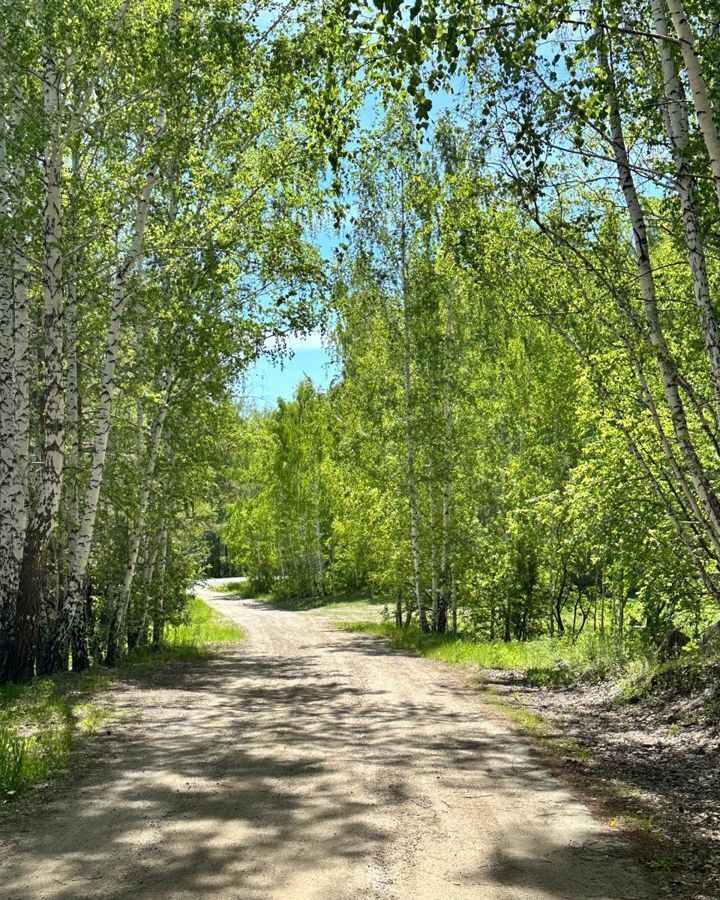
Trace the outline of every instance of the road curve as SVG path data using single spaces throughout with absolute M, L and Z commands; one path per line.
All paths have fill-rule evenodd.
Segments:
M 0 897 L 6 900 L 197 900 L 361 900 L 651 900 L 659 895 L 619 834 L 591 816 L 586 806 L 536 758 L 523 739 L 490 714 L 463 676 L 433 662 L 393 652 L 374 639 L 334 630 L 326 619 L 205 591 L 207 602 L 247 630 L 247 641 L 213 661 L 124 683 L 113 692 L 114 704 L 141 718 L 112 728 L 102 743 L 104 760 L 34 808 L 0 824 Z

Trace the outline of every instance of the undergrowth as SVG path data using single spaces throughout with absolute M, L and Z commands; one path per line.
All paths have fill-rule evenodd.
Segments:
M 27 684 L 7 685 L 0 688 L 0 802 L 12 798 L 29 785 L 46 780 L 52 773 L 64 770 L 75 736 L 96 732 L 108 718 L 108 710 L 92 700 L 93 696 L 107 687 L 111 680 L 111 673 L 97 670 L 84 673 L 66 673 L 52 677 L 39 679 Z
M 194 597 L 189 600 L 184 618 L 176 625 L 166 625 L 165 644 L 168 649 L 187 647 L 205 648 L 209 645 L 216 643 L 225 643 L 241 641 L 245 635 L 240 626 L 223 616 L 198 597 Z
M 67 768 L 70 752 L 77 737 L 97 732 L 111 718 L 111 709 L 96 696 L 109 687 L 118 673 L 98 666 L 84 673 L 64 673 L 23 684 L 10 684 L 0 687 L 0 803 L 9 801 L 30 786 L 44 781 L 54 774 Z M 134 649 L 121 663 L 118 672 L 143 670 L 167 662 L 191 660 L 209 655 L 212 644 L 240 641 L 244 636 L 241 628 L 216 612 L 199 598 L 191 598 L 185 616 L 178 624 L 166 626 L 165 646 L 158 649 L 143 647 Z

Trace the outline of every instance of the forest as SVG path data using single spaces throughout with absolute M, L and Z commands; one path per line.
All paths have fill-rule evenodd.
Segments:
M 216 666 L 201 644 L 245 640 L 230 652 L 238 684 L 261 686 L 301 676 L 274 668 L 313 647 L 326 656 L 319 625 L 337 608 L 336 652 L 363 654 L 364 685 L 373 683 L 372 654 L 388 644 L 415 654 L 386 690 L 409 678 L 417 693 L 397 708 L 433 702 L 428 656 L 482 670 L 510 670 L 542 690 L 554 685 L 582 704 L 587 684 L 605 683 L 613 698 L 661 711 L 664 740 L 698 726 L 656 766 L 673 808 L 701 811 L 704 845 L 688 851 L 702 879 L 653 893 L 638 876 L 636 896 L 715 897 L 720 810 L 710 802 L 720 698 L 720 2 L 712 0 L 537 0 L 520 3 L 405 0 L 10 0 L 0 6 L 0 803 L 67 762 L 35 766 L 49 731 L 22 718 L 30 698 L 54 696 L 68 736 L 83 720 L 71 685 L 117 684 L 160 663 Z M 329 359 L 327 384 L 306 378 L 267 407 L 247 396 L 246 383 L 260 360 L 282 367 L 307 336 L 320 336 Z M 634 862 L 599 884 L 571 884 L 572 856 L 553 874 L 538 872 L 513 897 L 623 898 Z M 241 880 L 248 897 L 337 897 L 338 871 L 314 869 L 303 882 Z M 7 858 L 11 900 L 74 896 L 46 886 L 37 848 Z M 233 871 L 208 868 L 227 882 L 212 890 L 191 865 L 174 873 L 199 896 L 236 897 Z M 398 897 L 452 898 L 451 875 L 423 886 L 404 880 Z M 415 854 L 454 843 L 452 827 L 425 824 Z M 495 860 L 493 887 L 457 889 L 457 897 L 500 897 L 511 876 Z M 677 784 L 701 741 L 703 758 L 691 798 Z M 347 897 L 395 896 L 378 883 L 352 882 Z M 294 878 L 300 872 L 294 834 L 281 844 Z M 331 733 L 346 712 L 332 697 L 324 714 Z M 211 703 L 235 710 L 223 727 L 233 728 L 241 707 L 223 692 Z M 203 579 L 226 574 L 238 579 L 215 596 Z M 316 740 L 303 706 L 298 725 L 306 749 Z M 278 689 L 271 699 L 282 719 L 295 699 Z M 158 675 L 164 690 L 186 691 L 184 676 Z M 381 704 L 365 716 L 386 734 Z M 332 866 L 351 858 L 338 836 Z M 409 719 L 402 741 L 426 740 Z M 470 730 L 474 714 L 459 706 L 456 714 Z M 230 690 L 214 668 L 216 691 Z
M 505 72 L 502 54 L 493 62 L 492 101 L 479 99 L 483 116 L 461 126 L 446 112 L 420 138 L 412 105 L 397 103 L 357 141 L 346 166 L 351 223 L 339 248 L 326 327 L 339 369 L 329 391 L 318 391 L 309 380 L 273 411 L 246 413 L 225 535 L 254 590 L 287 597 L 367 590 L 386 600 L 397 624 L 503 640 L 592 632 L 659 645 L 665 638 L 698 639 L 718 617 L 718 540 L 714 483 L 720 391 L 717 320 L 715 310 L 717 206 L 708 127 L 693 132 L 682 70 L 670 40 L 638 49 L 634 30 L 618 25 L 610 48 L 602 30 L 572 43 L 567 83 L 557 83 L 558 60 L 538 51 L 519 88 Z M 660 8 L 654 21 L 658 33 L 669 27 Z

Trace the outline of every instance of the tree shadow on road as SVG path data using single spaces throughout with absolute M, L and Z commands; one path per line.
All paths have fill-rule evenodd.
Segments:
M 313 654 L 274 657 L 246 646 L 206 663 L 130 678 L 116 691 L 118 707 L 151 709 L 139 724 L 105 736 L 100 747 L 106 762 L 46 803 L 39 829 L 36 808 L 15 821 L 12 856 L 6 859 L 1 897 L 16 900 L 97 898 L 169 900 L 173 898 L 328 898 L 371 896 L 352 886 L 351 874 L 381 866 L 411 820 L 418 829 L 433 825 L 432 801 L 416 792 L 414 779 L 437 778 L 439 796 L 461 781 L 469 793 L 476 783 L 491 784 L 501 799 L 521 805 L 528 790 L 546 798 L 549 811 L 565 799 L 554 778 L 527 749 L 522 738 L 508 730 L 501 740 L 472 705 L 464 715 L 448 703 L 454 687 L 441 684 L 414 702 L 394 692 L 356 683 L 349 668 L 319 665 Z M 470 858 L 457 861 L 461 897 L 621 898 L 606 889 L 631 862 L 622 841 L 599 842 L 595 832 L 568 846 L 539 821 L 528 821 L 522 833 L 507 834 L 497 847 L 488 835 L 466 836 L 484 846 L 481 867 Z M 314 648 L 327 661 L 328 651 L 393 658 L 396 652 L 362 635 L 346 635 L 340 645 Z M 493 803 L 480 797 L 469 802 L 492 809 Z M 297 894 L 297 884 L 314 884 L 309 893 Z M 578 804 L 570 798 L 568 816 L 576 815 Z M 601 875 L 582 875 L 592 864 Z

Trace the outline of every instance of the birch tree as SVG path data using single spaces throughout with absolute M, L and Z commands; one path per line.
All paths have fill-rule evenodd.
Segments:
M 3 208 L 0 313 L 0 383 L 2 387 L 0 518 L 2 541 L 0 604 L 0 678 L 20 678 L 99 660 L 111 642 L 111 660 L 125 651 L 127 616 L 139 570 L 155 592 L 153 569 L 164 572 L 167 614 L 175 615 L 178 581 L 193 571 L 180 560 L 183 499 L 172 512 L 155 508 L 166 459 L 176 451 L 177 431 L 173 419 L 184 400 L 168 391 L 162 404 L 154 400 L 169 371 L 205 410 L 226 402 L 232 384 L 270 336 L 313 325 L 313 289 L 322 280 L 319 256 L 306 240 L 303 223 L 318 215 L 324 203 L 319 179 L 325 163 L 325 134 L 309 112 L 308 93 L 322 56 L 306 69 L 294 65 L 307 39 L 336 44 L 339 30 L 317 9 L 274 11 L 269 17 L 253 5 L 239 10 L 231 2 L 120 1 L 101 8 L 84 1 L 78 8 L 24 1 L 1 8 L 3 117 L 0 132 L 0 202 Z M 137 399 L 156 417 L 147 443 L 142 419 L 134 432 L 143 439 L 127 443 Z M 119 489 L 129 445 L 138 463 L 127 504 Z M 129 515 L 134 522 L 128 556 L 123 561 L 120 524 Z M 146 533 L 150 520 L 167 532 L 163 555 Z M 120 612 L 113 641 L 103 632 L 108 606 Z M 163 617 L 148 608 L 145 622 L 155 615 L 155 643 L 161 643 Z M 166 343 L 175 340 L 182 357 L 170 363 Z M 43 382 L 40 405 L 30 387 Z

